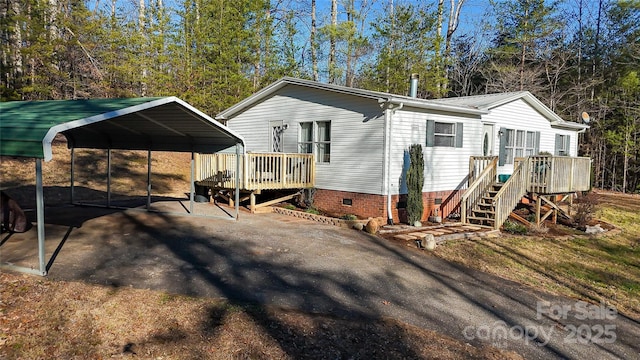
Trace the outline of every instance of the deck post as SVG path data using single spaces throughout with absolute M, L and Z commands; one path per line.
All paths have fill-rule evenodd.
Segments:
M 541 205 L 542 199 L 540 195 L 535 193 L 533 194 L 536 198 L 536 224 L 539 225 L 541 224 Z
M 37 229 L 39 264 L 40 274 L 44 276 L 47 274 L 45 259 L 45 230 L 44 201 L 42 171 L 42 161 L 40 158 L 36 158 L 36 197 Z
M 250 211 L 251 213 L 255 213 L 256 209 L 256 200 L 255 191 L 251 191 L 250 194 Z

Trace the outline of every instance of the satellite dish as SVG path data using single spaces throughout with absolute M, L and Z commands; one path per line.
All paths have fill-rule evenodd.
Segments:
M 582 120 L 585 124 L 588 124 L 590 121 L 590 117 L 588 113 L 586 112 L 582 112 L 581 116 Z

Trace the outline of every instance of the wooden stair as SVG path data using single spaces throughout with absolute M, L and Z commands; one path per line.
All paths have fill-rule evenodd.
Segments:
M 494 227 L 495 223 L 495 216 L 494 199 L 496 195 L 502 187 L 504 183 L 497 183 L 492 184 L 479 200 L 477 204 L 473 208 L 470 215 L 467 217 L 467 221 L 471 224 L 482 225 Z

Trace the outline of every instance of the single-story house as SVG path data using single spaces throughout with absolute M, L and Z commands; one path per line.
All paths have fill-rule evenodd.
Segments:
M 467 186 L 470 158 L 474 156 L 498 156 L 498 174 L 512 174 L 516 158 L 545 153 L 562 156 L 577 156 L 579 134 L 589 126 L 563 120 L 530 93 L 526 91 L 432 100 L 366 90 L 286 77 L 279 80 L 218 114 L 216 118 L 245 139 L 246 153 L 259 152 L 310 153 L 315 155 L 315 191 L 313 201 L 315 208 L 336 214 L 352 214 L 362 217 L 383 217 L 397 222 L 401 219 L 407 191 L 405 177 L 409 161 L 408 150 L 411 144 L 422 144 L 425 163 L 425 178 L 423 192 L 425 207 L 423 218 L 433 215 L 446 217 L 455 207 L 445 205 L 453 195 Z

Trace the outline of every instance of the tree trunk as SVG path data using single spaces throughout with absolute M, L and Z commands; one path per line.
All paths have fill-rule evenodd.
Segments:
M 453 36 L 459 24 L 459 18 L 461 10 L 465 0 L 458 0 L 457 6 L 455 3 L 455 0 L 450 0 L 450 10 L 449 17 L 448 26 L 445 43 L 444 61 L 445 65 L 445 77 L 446 81 L 443 85 L 443 94 L 446 94 L 448 89 L 449 73 L 449 69 L 451 62 L 451 44 Z
M 336 40 L 337 18 L 337 0 L 331 0 L 331 32 L 329 36 L 330 38 L 329 60 L 328 64 L 329 76 L 329 84 L 335 84 L 337 80 L 336 77 L 336 64 L 335 66 L 336 58 L 336 46 L 337 38 Z
M 144 40 L 146 38 L 145 27 L 145 19 L 146 13 L 145 0 L 139 0 L 139 18 L 138 16 L 139 24 L 139 29 L 140 35 L 143 39 L 143 40 L 140 44 L 141 47 L 147 47 Z M 141 60 L 142 62 L 141 70 L 140 93 L 141 98 L 147 96 L 147 74 L 146 59 L 144 53 Z
M 316 37 L 317 33 L 316 14 L 316 0 L 311 0 L 311 30 L 310 39 L 311 53 L 313 80 L 318 82 L 319 78 L 318 69 L 317 48 Z

